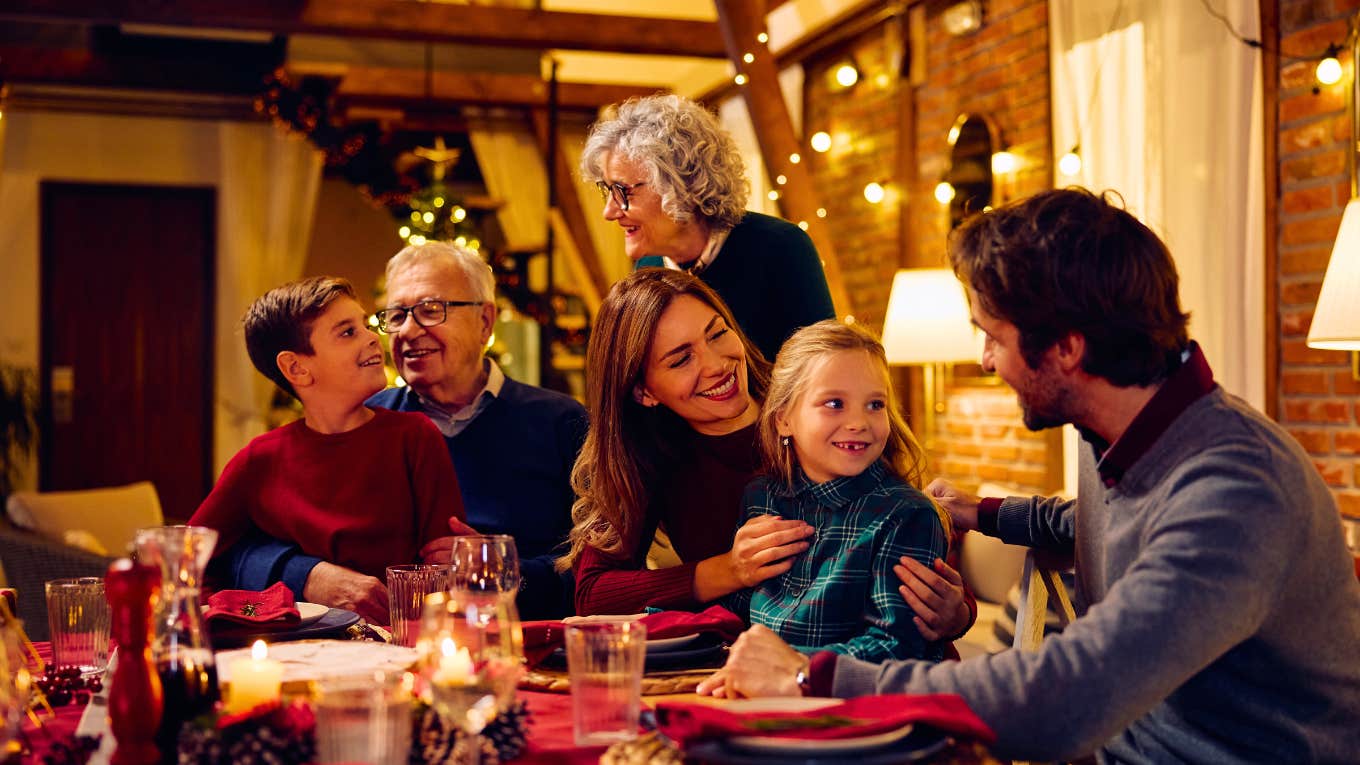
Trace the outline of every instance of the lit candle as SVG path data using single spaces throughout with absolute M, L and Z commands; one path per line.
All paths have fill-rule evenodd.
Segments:
M 256 640 L 252 647 L 251 658 L 238 660 L 231 665 L 229 689 L 226 710 L 228 714 L 239 714 L 259 705 L 279 701 L 281 682 L 284 669 L 282 663 L 267 658 L 267 646 L 263 640 Z
M 440 647 L 441 656 L 437 670 L 432 678 L 432 682 L 441 685 L 465 685 L 472 682 L 476 676 L 470 653 L 466 647 L 457 647 L 452 638 L 445 637 L 441 642 Z

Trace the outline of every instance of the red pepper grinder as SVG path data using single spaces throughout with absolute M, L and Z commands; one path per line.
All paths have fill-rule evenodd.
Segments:
M 162 713 L 162 686 L 152 663 L 151 644 L 155 603 L 161 588 L 160 568 L 135 563 L 128 559 L 119 559 L 110 565 L 105 578 L 106 596 L 111 606 L 111 633 L 118 646 L 118 658 L 109 689 L 110 726 L 117 743 L 111 765 L 154 765 L 162 760 L 155 742 L 155 736 Z

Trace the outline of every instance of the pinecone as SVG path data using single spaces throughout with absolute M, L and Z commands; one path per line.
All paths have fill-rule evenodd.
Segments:
M 527 745 L 527 735 L 530 713 L 524 701 L 517 698 L 509 708 L 499 715 L 487 725 L 481 734 L 485 739 L 493 744 L 501 762 L 511 760 L 519 756 Z

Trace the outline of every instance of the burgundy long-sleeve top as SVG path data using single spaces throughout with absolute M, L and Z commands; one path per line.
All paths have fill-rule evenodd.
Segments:
M 456 474 L 441 434 L 425 415 L 376 409 L 372 419 L 358 428 L 339 434 L 321 434 L 296 421 L 257 437 L 235 455 L 189 523 L 213 528 L 220 532 L 214 555 L 224 553 L 253 530 L 299 545 L 302 552 L 383 580 L 387 565 L 414 562 L 424 543 L 449 534 L 448 518 L 466 519 Z
M 693 592 L 695 567 L 700 560 L 729 552 L 742 510 L 741 499 L 745 485 L 753 478 L 759 467 L 755 424 L 723 436 L 706 436 L 685 428 L 686 443 L 673 445 L 676 457 L 666 463 L 670 470 L 656 481 L 639 539 L 643 540 L 628 557 L 616 557 L 587 546 L 576 563 L 576 610 L 580 615 L 637 613 L 648 607 L 689 609 L 697 605 Z M 646 552 L 658 526 L 665 530 L 683 564 L 676 567 L 653 570 L 645 569 Z

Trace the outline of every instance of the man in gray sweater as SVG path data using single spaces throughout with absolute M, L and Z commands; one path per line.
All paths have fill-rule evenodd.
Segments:
M 1354 762 L 1360 759 L 1360 587 L 1344 544 L 1335 502 L 1306 454 L 1283 429 L 1216 385 L 1200 348 L 1188 339 L 1172 260 L 1162 241 L 1127 212 L 1084 190 L 1050 191 L 973 218 L 950 238 L 951 265 L 968 288 L 974 323 L 987 334 L 982 364 L 1015 388 L 1029 429 L 1074 423 L 1084 436 L 1077 500 L 1035 498 L 977 499 L 940 480 L 929 488 L 958 526 L 1075 557 L 1077 620 L 1034 652 L 1011 651 L 961 662 L 904 661 L 872 664 L 833 654 L 799 655 L 767 630 L 753 628 L 738 640 L 724 669 L 699 689 L 730 695 L 957 693 L 997 732 L 997 755 L 1048 760 L 1095 754 L 1102 762 Z

